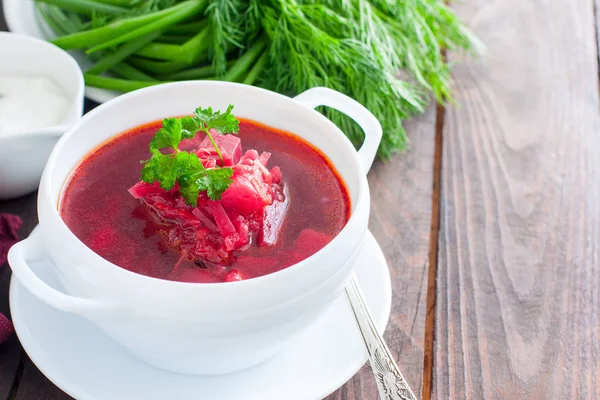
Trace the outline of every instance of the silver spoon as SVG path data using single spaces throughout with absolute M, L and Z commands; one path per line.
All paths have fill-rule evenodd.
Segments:
M 353 274 L 345 288 L 347 297 L 367 349 L 370 363 L 375 377 L 381 400 L 416 400 L 416 398 L 402 374 L 387 346 L 382 336 L 378 331 L 367 307 L 360 289 Z

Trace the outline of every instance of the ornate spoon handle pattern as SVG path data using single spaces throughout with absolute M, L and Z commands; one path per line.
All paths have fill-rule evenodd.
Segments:
M 369 358 L 372 369 L 375 376 L 381 400 L 417 400 L 415 396 L 400 371 L 383 338 L 379 333 L 366 306 L 360 289 L 353 275 L 345 288 L 350 305 L 368 351 Z

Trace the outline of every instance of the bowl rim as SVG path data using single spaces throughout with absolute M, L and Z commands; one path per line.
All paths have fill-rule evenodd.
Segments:
M 22 138 L 42 135 L 59 136 L 65 133 L 69 129 L 69 125 L 73 125 L 77 123 L 83 112 L 83 107 L 85 87 L 85 82 L 82 70 L 77 62 L 68 52 L 53 44 L 45 40 L 19 33 L 0 31 L 0 51 L 2 51 L 3 44 L 8 42 L 2 39 L 7 38 L 9 40 L 27 42 L 35 46 L 48 49 L 55 54 L 56 57 L 62 57 L 71 68 L 62 69 L 60 73 L 67 75 L 73 75 L 73 80 L 75 80 L 77 85 L 76 90 L 73 96 L 69 96 L 69 113 L 72 113 L 73 108 L 77 107 L 78 118 L 74 121 L 67 122 L 63 120 L 58 124 L 36 129 L 31 131 L 5 133 L 0 136 L 0 141 L 5 139 Z
M 84 250 L 86 258 L 91 256 L 95 263 L 108 264 L 111 268 L 123 281 L 130 282 L 134 280 L 152 285 L 175 288 L 201 288 L 208 291 L 234 290 L 239 287 L 245 287 L 250 290 L 266 285 L 302 270 L 325 252 L 335 247 L 343 246 L 339 239 L 349 236 L 360 227 L 362 210 L 366 207 L 368 220 L 370 201 L 369 188 L 364 170 L 357 151 L 350 141 L 336 125 L 319 112 L 287 96 L 262 88 L 239 83 L 220 81 L 180 81 L 156 85 L 127 93 L 100 105 L 86 114 L 70 127 L 68 131 L 61 137 L 50 155 L 42 177 L 38 199 L 38 214 L 44 201 L 53 221 L 46 221 L 59 224 L 60 233 L 66 232 L 69 237 Z M 65 142 L 75 135 L 87 121 L 109 108 L 119 110 L 118 105 L 127 100 L 172 87 L 197 86 L 230 86 L 242 90 L 258 92 L 294 106 L 310 110 L 314 118 L 318 119 L 323 126 L 340 136 L 345 146 L 345 150 L 351 154 L 353 168 L 358 174 L 356 196 L 350 217 L 344 226 L 330 242 L 314 254 L 294 264 L 275 272 L 249 279 L 231 282 L 216 282 L 208 283 L 175 281 L 152 277 L 127 270 L 107 260 L 91 249 L 74 234 L 61 217 L 58 207 L 58 201 L 54 201 L 52 191 L 51 172 L 53 165 L 60 162 L 58 156 Z M 66 181 L 70 175 L 67 175 L 61 183 L 59 193 L 63 193 Z M 81 160 L 94 149 L 90 145 L 86 153 L 81 155 Z M 365 228 L 360 237 L 362 239 L 367 230 L 365 223 Z M 326 155 L 328 155 L 313 143 L 310 143 Z M 123 133 L 117 131 L 111 138 Z M 272 125 L 257 121 L 267 126 Z M 330 160 L 331 165 L 337 166 Z M 44 224 L 41 217 L 40 224 Z M 252 117 L 245 117 L 252 120 Z

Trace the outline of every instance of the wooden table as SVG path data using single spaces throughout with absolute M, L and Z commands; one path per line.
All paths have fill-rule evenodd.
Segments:
M 599 100 L 596 8 L 600 0 L 469 0 L 456 9 L 487 46 L 487 54 L 478 60 L 467 59 L 453 69 L 457 106 L 430 108 L 425 115 L 407 123 L 412 148 L 386 164 L 377 163 L 369 176 L 372 199 L 371 229 L 387 255 L 393 282 L 393 309 L 385 336 L 415 392 L 427 399 L 579 399 L 600 397 L 600 107 Z M 65 399 L 69 398 L 47 381 L 23 352 L 16 338 L 0 346 L 0 400 Z M 330 399 L 376 399 L 376 388 L 367 365 L 353 379 L 332 395 Z M 36 225 L 35 193 L 20 199 L 0 203 L 0 212 L 15 212 L 24 219 L 23 236 Z M 0 312 L 8 314 L 9 267 L 0 268 Z M 457 54 L 448 54 L 451 61 L 460 59 Z

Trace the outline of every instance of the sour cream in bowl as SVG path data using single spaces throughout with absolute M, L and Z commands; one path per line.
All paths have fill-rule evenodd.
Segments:
M 0 32 L 0 52 L 5 62 L 0 63 L 0 199 L 14 198 L 36 190 L 44 167 L 52 149 L 62 134 L 81 117 L 83 110 L 84 86 L 83 74 L 75 60 L 66 52 L 48 42 L 8 32 Z

